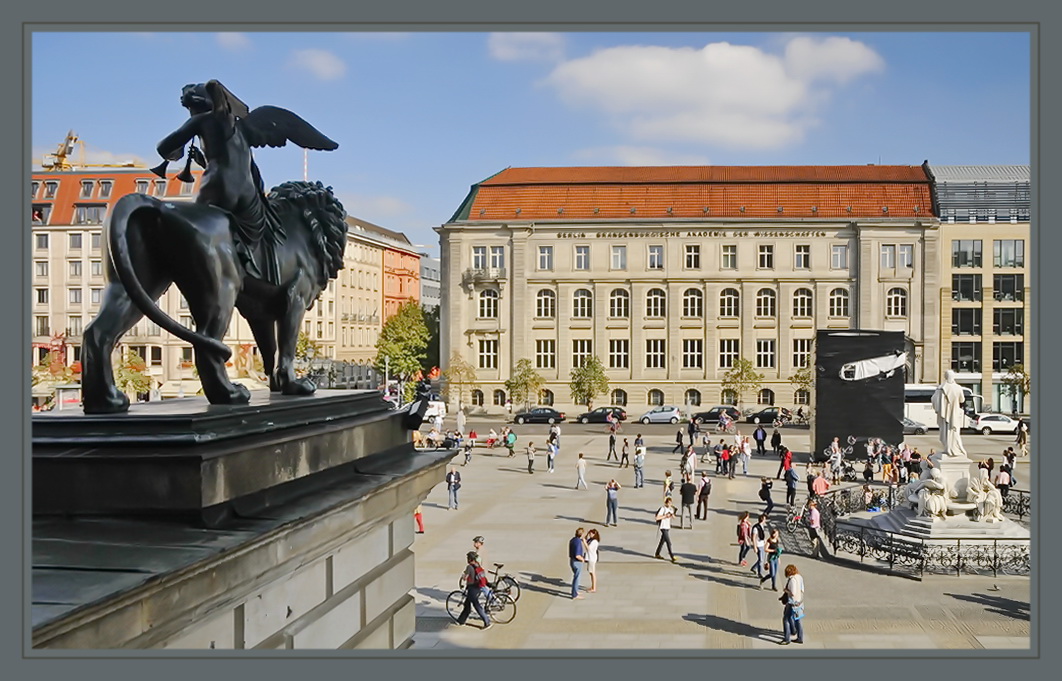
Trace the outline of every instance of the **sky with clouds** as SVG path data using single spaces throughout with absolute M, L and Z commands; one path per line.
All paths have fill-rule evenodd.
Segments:
M 336 151 L 307 154 L 308 176 L 332 186 L 350 214 L 404 233 L 431 254 L 438 254 L 435 227 L 449 220 L 473 184 L 509 166 L 900 164 L 1026 164 L 1030 154 L 1030 41 L 1023 33 L 252 33 L 38 33 L 32 39 L 32 148 L 34 168 L 73 128 L 84 143 L 86 163 L 111 163 L 130 160 L 156 165 L 155 144 L 188 116 L 178 100 L 183 85 L 217 78 L 252 108 L 267 104 L 292 110 L 340 144 Z M 291 146 L 255 150 L 267 187 L 304 176 L 303 150 Z

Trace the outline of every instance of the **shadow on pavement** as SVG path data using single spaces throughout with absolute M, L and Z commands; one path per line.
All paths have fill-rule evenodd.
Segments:
M 570 598 L 571 590 L 571 579 L 565 580 L 560 578 L 548 577 L 535 573 L 523 572 L 522 575 L 527 575 L 527 580 L 522 580 L 520 583 L 521 590 L 525 590 L 550 595 Z M 583 580 L 588 582 L 589 577 L 584 570 Z
M 702 615 L 691 613 L 683 616 L 684 620 L 700 624 L 710 629 L 723 631 L 741 636 L 772 642 L 776 642 L 782 639 L 782 634 L 778 631 L 758 627 L 741 622 L 713 615 Z
M 1019 601 L 1013 599 L 979 593 L 969 595 L 963 594 L 944 593 L 943 595 L 950 596 L 955 599 L 970 602 L 984 606 L 986 610 L 992 613 L 1026 621 L 1030 621 L 1030 603 Z

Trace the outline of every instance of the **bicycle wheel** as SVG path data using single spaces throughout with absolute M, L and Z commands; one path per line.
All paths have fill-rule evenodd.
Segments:
M 455 590 L 448 595 L 446 602 L 446 610 L 453 622 L 457 623 L 460 614 L 463 609 L 465 601 L 465 593 L 461 590 Z
M 514 602 L 519 600 L 520 594 L 520 587 L 517 581 L 509 575 L 505 575 L 498 580 L 496 591 L 503 593 L 511 597 Z
M 787 532 L 791 533 L 795 532 L 798 526 L 798 517 L 793 515 L 792 515 L 787 518 L 786 523 L 786 528 Z
M 508 624 L 513 620 L 516 614 L 516 605 L 514 600 L 508 595 L 503 593 L 495 592 L 487 600 L 487 611 L 492 621 L 501 624 Z

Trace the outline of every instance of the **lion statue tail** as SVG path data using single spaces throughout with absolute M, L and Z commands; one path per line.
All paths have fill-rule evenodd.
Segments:
M 139 194 L 128 194 L 116 202 L 108 219 L 107 232 L 109 255 L 118 278 L 133 302 L 145 316 L 160 327 L 191 344 L 198 350 L 217 355 L 226 360 L 231 356 L 231 349 L 220 340 L 208 337 L 186 328 L 166 314 L 147 293 L 136 275 L 129 247 L 127 235 L 131 216 L 138 210 L 146 209 L 158 212 L 159 208 L 157 199 Z

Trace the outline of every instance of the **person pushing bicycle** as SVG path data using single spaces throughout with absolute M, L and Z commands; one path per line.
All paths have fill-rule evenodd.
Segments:
M 489 629 L 492 625 L 489 616 L 485 610 L 480 599 L 487 582 L 486 573 L 480 565 L 478 553 L 471 551 L 466 554 L 467 564 L 462 576 L 465 582 L 465 602 L 456 624 L 464 625 L 470 614 L 471 608 L 475 608 L 478 616 L 484 621 L 483 630 Z

